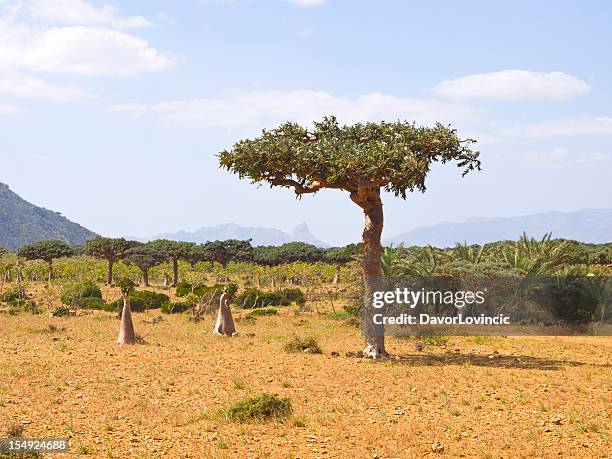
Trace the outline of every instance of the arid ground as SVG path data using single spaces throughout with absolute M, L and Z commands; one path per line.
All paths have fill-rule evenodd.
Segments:
M 25 437 L 70 437 L 72 455 L 115 458 L 146 457 L 180 458 L 259 457 L 329 458 L 484 457 L 609 457 L 612 453 L 610 424 L 612 413 L 612 338 L 590 337 L 485 338 L 463 337 L 425 343 L 423 350 L 415 339 L 388 338 L 388 349 L 402 359 L 375 362 L 345 355 L 362 347 L 361 331 L 340 321 L 310 313 L 296 316 L 294 308 L 284 308 L 278 316 L 259 317 L 255 323 L 236 322 L 240 335 L 230 338 L 212 335 L 213 317 L 198 323 L 189 322 L 187 315 L 164 316 L 163 322 L 152 322 L 159 312 L 134 313 L 135 329 L 145 342 L 121 348 L 115 344 L 119 323 L 116 315 L 99 311 L 77 317 L 50 318 L 45 315 L 0 315 L 0 428 L 5 431 L 15 425 L 23 425 Z M 226 420 L 221 412 L 237 400 L 267 392 L 290 398 L 295 413 L 284 421 L 241 423 Z M 287 353 L 282 346 L 295 335 L 317 338 L 324 354 Z

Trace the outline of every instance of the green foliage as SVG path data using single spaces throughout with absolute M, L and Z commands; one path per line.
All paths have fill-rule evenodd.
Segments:
M 229 240 L 219 241 L 214 241 L 204 244 L 204 253 L 207 260 L 211 262 L 216 262 L 220 264 L 225 268 L 230 261 L 252 261 L 253 257 L 253 249 L 249 241 L 230 239 Z
M 142 290 L 144 291 L 136 291 L 130 295 L 130 302 L 131 310 L 136 312 L 152 309 L 160 309 L 162 305 L 168 303 L 170 299 L 167 295 L 150 291 Z M 109 310 L 116 311 L 123 307 L 123 299 L 118 299 L 111 303 Z
M 59 240 L 44 240 L 33 243 L 24 245 L 17 251 L 17 255 L 28 260 L 35 260 L 40 259 L 50 263 L 55 259 L 59 258 L 72 256 L 74 252 L 70 246 L 64 242 Z
M 271 308 L 264 308 L 260 309 L 256 309 L 252 311 L 246 316 L 247 318 L 251 317 L 253 318 L 261 316 L 265 316 L 278 315 L 278 310 Z
M 322 350 L 316 339 L 312 337 L 308 338 L 300 338 L 296 336 L 292 340 L 285 344 L 284 349 L 285 351 L 294 353 L 301 352 L 313 354 L 322 354 Z
M 323 188 L 336 188 L 354 192 L 359 184 L 367 183 L 370 187 L 383 188 L 405 199 L 407 191 L 425 190 L 425 179 L 433 162 L 455 161 L 464 170 L 463 174 L 480 167 L 479 154 L 469 148 L 473 140 L 460 140 L 454 129 L 438 124 L 433 127 L 416 127 L 413 123 L 403 122 L 359 123 L 349 126 L 340 126 L 335 117 L 327 117 L 316 123 L 313 131 L 288 121 L 276 129 L 264 130 L 259 138 L 238 141 L 230 151 L 224 151 L 219 154 L 220 166 L 239 175 L 240 178 L 249 178 L 253 183 L 266 182 L 273 186 L 293 187 L 298 194 L 315 192 Z
M 252 421 L 258 421 L 288 417 L 293 411 L 289 398 L 280 398 L 275 394 L 264 393 L 258 396 L 244 399 L 239 401 L 232 405 L 229 409 L 225 411 L 225 415 L 229 420 L 241 422 Z
M 17 284 L 18 285 L 9 286 L 4 292 L 0 294 L 0 301 L 9 302 L 23 300 L 27 299 L 27 295 L 25 287 L 23 285 Z
M 81 299 L 80 302 L 79 307 L 83 309 L 92 310 L 106 310 L 106 304 L 101 298 L 95 297 L 87 297 Z
M 108 238 L 99 236 L 95 238 L 87 241 L 85 245 L 85 249 L 86 253 L 92 256 L 105 259 L 113 262 L 122 258 L 126 251 L 139 243 L 132 241 L 128 241 L 122 238 Z
M 437 334 L 430 334 L 428 335 L 424 335 L 420 337 L 423 342 L 427 345 L 440 347 L 444 347 L 448 344 L 449 340 L 448 336 Z
M 9 313 L 24 312 L 34 314 L 39 314 L 42 312 L 39 307 L 37 303 L 33 300 L 29 299 L 16 299 L 7 301 L 7 303 L 10 308 Z
M 202 284 L 193 285 L 184 281 L 177 284 L 176 295 L 180 297 L 185 298 L 190 295 L 194 295 L 198 299 L 210 300 L 214 302 L 218 301 L 224 290 L 233 285 L 232 289 L 237 289 L 236 284 L 230 284 L 226 285 L 222 284 L 217 284 L 210 286 L 206 286 Z
M 121 290 L 123 296 L 131 296 L 135 289 L 135 285 L 134 281 L 128 278 L 121 278 L 117 283 L 117 285 Z
M 509 243 L 502 247 L 500 251 L 502 260 L 510 267 L 522 270 L 528 275 L 552 274 L 557 270 L 569 264 L 569 260 L 570 254 L 568 241 L 551 240 L 551 233 L 546 234 L 541 240 L 530 238 L 524 233 L 521 237 L 519 241 Z
M 161 312 L 165 314 L 176 314 L 184 312 L 192 309 L 192 305 L 187 303 L 181 302 L 176 302 L 174 303 L 164 303 L 161 307 Z
M 102 299 L 102 292 L 93 281 L 85 281 L 83 282 L 71 284 L 63 288 L 60 298 L 63 304 L 68 306 L 85 308 L 85 303 L 94 306 L 97 302 L 85 301 L 92 298 Z M 100 309 L 102 308 L 94 307 L 91 309 Z
M 304 305 L 305 299 L 303 292 L 297 288 L 290 288 L 281 290 L 277 292 L 267 292 L 254 288 L 249 288 L 245 290 L 235 298 L 234 302 L 238 307 L 245 308 L 258 308 L 270 306 L 288 306 L 293 300 L 299 305 Z
M 166 258 L 166 254 L 158 248 L 144 244 L 130 248 L 126 251 L 123 259 L 124 263 L 135 265 L 143 271 L 145 271 L 163 262 Z

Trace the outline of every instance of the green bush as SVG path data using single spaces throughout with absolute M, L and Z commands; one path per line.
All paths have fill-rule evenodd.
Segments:
M 314 354 L 321 354 L 322 350 L 315 338 L 300 338 L 296 336 L 284 346 L 285 351 L 294 353 L 298 352 L 302 352 Z
M 253 317 L 262 316 L 277 315 L 278 313 L 279 312 L 275 309 L 269 308 L 266 308 L 262 309 L 256 309 L 251 312 L 246 316 L 249 317 Z
M 226 285 L 222 284 L 217 284 L 210 286 L 206 286 L 202 284 L 194 285 L 184 281 L 181 281 L 177 286 L 176 291 L 176 295 L 180 297 L 185 297 L 192 294 L 196 296 L 199 299 L 204 299 L 208 300 L 212 295 L 212 302 L 214 303 L 218 301 L 225 288 L 229 288 L 232 291 L 236 291 L 238 287 L 234 284 L 230 284 Z
M 96 310 L 105 310 L 106 303 L 100 298 L 96 297 L 88 297 L 86 298 L 82 298 L 79 307 L 83 309 Z
M 184 312 L 192 309 L 192 306 L 189 304 L 181 302 L 175 303 L 166 303 L 161 306 L 161 312 L 165 314 L 176 314 Z
M 84 282 L 70 284 L 63 289 L 60 299 L 64 305 L 89 309 L 99 309 L 99 307 L 89 307 L 87 306 L 98 305 L 102 300 L 102 292 L 94 282 L 90 281 L 86 281 Z M 100 301 L 95 300 L 91 301 L 91 299 L 96 299 Z
M 146 291 L 135 291 L 130 297 L 130 302 L 131 310 L 138 312 L 153 309 L 160 309 L 163 304 L 169 303 L 170 300 L 168 296 L 164 294 L 144 290 Z M 111 303 L 109 308 L 104 310 L 117 311 L 123 307 L 123 299 L 120 298 Z
M 297 288 L 285 288 L 279 293 L 283 296 L 290 302 L 295 302 L 299 305 L 303 305 L 305 302 L 305 298 L 304 294 L 301 289 Z
M 265 393 L 257 397 L 247 398 L 237 402 L 225 412 L 227 419 L 234 421 L 243 422 L 253 420 L 260 420 L 275 419 L 289 416 L 293 410 L 289 398 L 280 398 L 275 394 Z
M 238 307 L 247 308 L 258 308 L 270 306 L 287 306 L 293 301 L 301 305 L 305 303 L 304 293 L 298 288 L 285 289 L 278 292 L 265 292 L 256 288 L 248 288 L 239 295 L 236 298 L 234 302 Z
M 33 314 L 40 314 L 41 310 L 35 301 L 29 299 L 21 300 L 12 300 L 7 302 L 11 309 L 11 313 L 21 312 L 25 312 Z
M 20 285 L 16 285 L 8 288 L 4 292 L 0 294 L 0 301 L 9 302 L 21 300 L 25 300 L 27 297 L 26 291 L 24 287 Z

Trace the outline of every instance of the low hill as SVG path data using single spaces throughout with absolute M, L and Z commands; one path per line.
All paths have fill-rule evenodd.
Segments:
M 72 245 L 82 245 L 86 240 L 96 237 L 95 233 L 69 220 L 58 212 L 39 207 L 28 202 L 9 189 L 8 185 L 0 182 L 0 244 L 13 252 L 25 244 L 41 240 L 58 239 Z

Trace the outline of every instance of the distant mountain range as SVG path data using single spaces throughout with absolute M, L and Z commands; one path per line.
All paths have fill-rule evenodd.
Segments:
M 193 232 L 181 231 L 173 233 L 163 233 L 150 238 L 140 239 L 144 241 L 158 239 L 165 239 L 198 243 L 203 243 L 208 241 L 234 239 L 245 240 L 250 239 L 253 246 L 267 245 L 266 246 L 276 245 L 275 246 L 290 242 L 300 241 L 320 247 L 329 247 L 329 245 L 312 235 L 305 221 L 299 225 L 289 234 L 275 228 L 244 227 L 234 223 L 230 223 L 207 227 L 203 227 Z
M 73 245 L 82 245 L 86 240 L 96 237 L 95 233 L 67 219 L 59 213 L 34 205 L 26 201 L 9 189 L 8 185 L 0 182 L 0 244 L 13 252 L 25 244 L 46 239 L 57 239 Z
M 547 232 L 552 232 L 553 238 L 564 238 L 593 243 L 612 242 L 612 209 L 588 209 L 565 213 L 553 211 L 517 217 L 483 218 L 472 218 L 462 223 L 443 223 L 417 228 L 399 235 L 383 239 L 383 245 L 432 245 L 440 247 L 452 246 L 456 243 L 481 243 L 518 239 L 524 231 L 530 236 L 540 238 Z M 20 197 L 0 181 L 0 244 L 12 251 L 27 243 L 45 239 L 58 239 L 73 245 L 80 245 L 97 234 L 69 220 L 57 212 L 33 205 Z M 183 231 L 160 234 L 150 238 L 130 238 L 140 240 L 167 239 L 199 243 L 216 240 L 236 239 L 243 240 L 251 239 L 252 245 L 281 245 L 288 242 L 299 241 L 322 247 L 330 247 L 328 244 L 312 235 L 306 223 L 301 223 L 290 234 L 274 228 L 246 227 L 231 223 L 204 227 L 192 232 Z
M 398 246 L 402 242 L 405 246 L 430 244 L 439 247 L 447 247 L 463 242 L 480 244 L 502 240 L 517 240 L 525 231 L 528 236 L 540 238 L 546 233 L 552 232 L 552 238 L 563 238 L 592 243 L 601 243 L 612 242 L 612 209 L 589 209 L 565 213 L 553 211 L 523 216 L 498 218 L 472 218 L 462 223 L 450 223 L 446 222 L 424 227 L 420 227 L 406 233 L 384 239 L 382 244 Z

